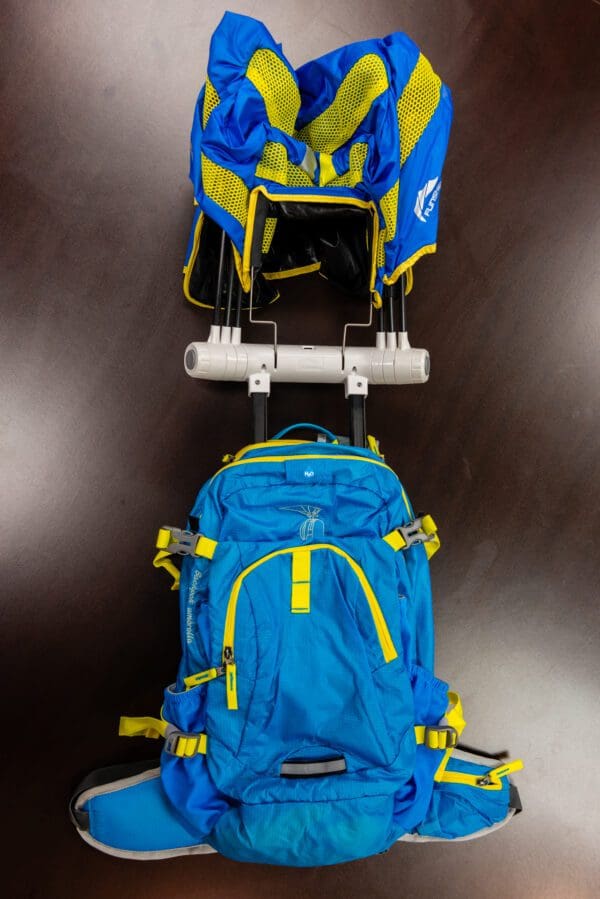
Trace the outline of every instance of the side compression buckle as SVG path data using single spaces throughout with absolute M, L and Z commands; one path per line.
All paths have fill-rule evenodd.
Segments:
M 440 725 L 436 726 L 425 726 L 423 743 L 430 749 L 441 749 L 446 750 L 456 748 L 458 741 L 458 733 L 455 727 L 447 725 Z
M 208 558 L 212 558 L 217 542 L 200 534 L 171 526 L 162 526 L 157 534 L 156 548 L 170 554 L 202 556 Z
M 180 579 L 180 571 L 171 559 L 173 555 L 200 557 L 209 559 L 213 558 L 218 542 L 203 535 L 171 526 L 164 526 L 159 529 L 156 541 L 156 547 L 158 551 L 153 561 L 154 568 L 163 568 L 170 574 L 173 580 L 171 590 L 178 590 Z
M 206 754 L 207 737 L 205 733 L 191 734 L 173 729 L 168 732 L 165 738 L 164 751 L 170 754 L 181 758 L 188 757 L 192 757 L 198 754 Z
M 437 531 L 437 527 L 433 518 L 429 515 L 419 514 L 412 522 L 399 526 L 382 538 L 388 543 L 394 551 L 405 550 L 417 544 L 423 544 L 429 560 L 440 547 L 440 541 Z

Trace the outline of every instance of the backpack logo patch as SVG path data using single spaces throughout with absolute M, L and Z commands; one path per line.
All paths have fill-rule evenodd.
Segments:
M 421 222 L 426 223 L 429 216 L 433 210 L 437 201 L 441 187 L 441 180 L 437 177 L 426 182 L 422 189 L 418 192 L 414 209 L 414 213 Z
M 307 543 L 318 537 L 322 539 L 325 534 L 325 524 L 320 517 L 321 508 L 305 505 L 291 507 L 281 507 L 280 511 L 290 511 L 295 512 L 303 516 L 304 520 L 299 524 L 299 535 L 303 543 Z

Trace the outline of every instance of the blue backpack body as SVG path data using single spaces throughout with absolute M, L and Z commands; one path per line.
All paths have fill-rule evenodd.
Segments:
M 73 817 L 81 835 L 96 847 L 115 854 L 143 858 L 214 850 L 238 860 L 302 866 L 332 864 L 386 851 L 396 840 L 455 839 L 479 835 L 506 823 L 520 806 L 507 774 L 521 767 L 461 751 L 456 745 L 464 723 L 459 697 L 432 673 L 434 644 L 429 558 L 440 544 L 430 516 L 415 516 L 400 481 L 376 451 L 336 444 L 282 439 L 248 447 L 236 455 L 200 491 L 185 531 L 166 527 L 159 532 L 156 566 L 166 568 L 179 583 L 182 657 L 176 682 L 166 689 L 160 718 L 121 719 L 121 734 L 165 738 L 159 769 L 151 765 L 115 779 L 113 771 L 81 786 L 72 805 Z M 173 563 L 176 554 L 182 555 L 181 574 Z

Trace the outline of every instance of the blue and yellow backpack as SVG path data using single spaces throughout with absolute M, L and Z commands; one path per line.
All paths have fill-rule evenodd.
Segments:
M 82 838 L 98 849 L 119 857 L 147 859 L 216 851 L 236 860 L 298 866 L 334 864 L 386 851 L 395 841 L 455 841 L 481 836 L 505 825 L 521 807 L 509 775 L 523 766 L 459 747 L 465 723 L 459 696 L 433 674 L 434 643 L 429 561 L 441 544 L 430 515 L 415 514 L 399 479 L 369 440 L 370 449 L 344 445 L 322 427 L 315 441 L 290 439 L 286 433 L 239 451 L 202 487 L 184 529 L 167 526 L 159 530 L 155 566 L 166 570 L 179 592 L 182 656 L 176 681 L 166 689 L 159 717 L 121 718 L 120 734 L 164 740 L 160 760 L 96 771 L 80 785 L 71 804 L 71 816 Z

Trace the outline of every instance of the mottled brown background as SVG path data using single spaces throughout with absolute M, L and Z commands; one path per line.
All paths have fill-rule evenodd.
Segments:
M 0 142 L 3 587 L 0 647 L 3 665 L 1 817 L 5 895 L 12 897 L 292 897 L 590 897 L 599 894 L 598 686 L 599 338 L 598 277 L 600 5 L 596 0 L 468 0 L 237 2 L 232 7 L 264 19 L 296 65 L 348 41 L 405 29 L 421 47 L 454 93 L 455 119 L 444 180 L 438 255 L 420 262 L 409 310 L 412 343 L 432 351 L 432 378 L 426 387 L 371 390 L 368 422 L 419 507 L 432 511 L 442 528 L 443 550 L 433 561 L 439 673 L 461 689 L 469 725 L 464 740 L 491 750 L 508 748 L 527 762 L 518 781 L 526 811 L 505 830 L 486 840 L 455 845 L 397 846 L 384 856 L 330 869 L 298 870 L 243 866 L 215 856 L 142 864 L 100 856 L 78 839 L 66 816 L 66 798 L 79 777 L 95 766 L 148 756 L 148 744 L 116 738 L 119 713 L 154 713 L 179 660 L 176 602 L 150 564 L 157 525 L 183 520 L 197 489 L 221 458 L 250 437 L 250 409 L 242 386 L 193 382 L 182 371 L 185 343 L 206 334 L 207 316 L 184 302 L 179 282 L 191 214 L 187 140 L 195 98 L 204 76 L 209 38 L 223 10 L 211 2 L 3 1 L 0 15 L 1 117 Z M 362 314 L 317 278 L 286 284 L 278 312 L 283 340 L 335 339 L 347 313 Z M 306 417 L 345 430 L 343 390 L 278 386 L 271 401 L 273 428 Z

